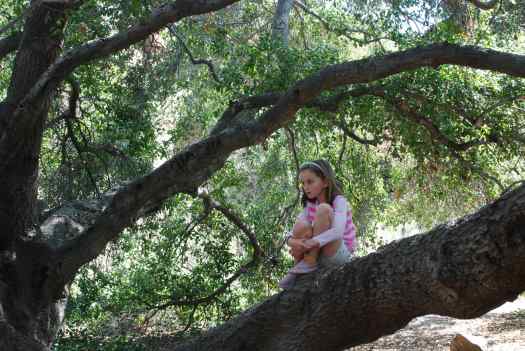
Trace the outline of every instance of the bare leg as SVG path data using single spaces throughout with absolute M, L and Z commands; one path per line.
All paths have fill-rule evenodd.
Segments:
M 313 230 L 313 237 L 327 230 L 331 227 L 333 215 L 333 210 L 331 206 L 325 203 L 318 206 L 314 219 Z M 305 261 L 309 263 L 311 261 L 307 257 L 311 256 L 315 257 L 314 263 L 316 263 L 321 249 L 314 249 L 305 254 Z M 324 253 L 324 246 L 323 251 Z
M 292 237 L 295 239 L 308 239 L 312 238 L 313 234 L 313 226 L 306 222 L 298 221 L 300 222 L 296 222 L 292 230 Z M 296 264 L 304 258 L 304 255 L 302 255 L 298 257 L 294 256 L 294 263 Z

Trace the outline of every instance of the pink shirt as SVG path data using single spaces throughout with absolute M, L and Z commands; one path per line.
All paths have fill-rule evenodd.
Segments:
M 321 247 L 334 240 L 342 239 L 350 252 L 354 251 L 357 245 L 356 236 L 356 229 L 352 219 L 352 214 L 347 201 L 343 196 L 339 195 L 334 199 L 332 207 L 334 211 L 334 216 L 331 228 L 314 237 L 320 244 Z M 315 213 L 319 204 L 308 201 L 306 206 L 296 219 L 299 220 L 312 223 L 314 219 Z

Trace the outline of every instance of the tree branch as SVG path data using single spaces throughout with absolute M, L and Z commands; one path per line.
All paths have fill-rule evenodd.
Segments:
M 382 98 L 391 104 L 399 112 L 413 122 L 422 126 L 427 130 L 433 140 L 441 144 L 454 151 L 465 151 L 474 146 L 483 145 L 488 143 L 488 141 L 478 140 L 462 143 L 458 143 L 452 140 L 442 133 L 440 129 L 434 123 L 431 119 L 422 115 L 414 109 L 410 107 L 405 100 L 388 97 L 384 91 L 377 89 L 373 89 L 371 94 Z
M 219 78 L 216 73 L 213 63 L 209 60 L 201 59 L 195 59 L 189 48 L 188 48 L 186 44 L 183 40 L 178 34 L 175 29 L 174 26 L 168 26 L 169 30 L 172 35 L 176 37 L 182 47 L 189 57 L 192 64 L 197 65 L 205 64 L 208 68 L 213 77 L 216 82 L 221 83 L 220 79 Z
M 377 146 L 381 141 L 381 140 L 377 138 L 371 139 L 367 139 L 360 137 L 348 128 L 348 127 L 344 121 L 344 120 L 339 121 L 339 122 L 334 120 L 334 123 L 342 130 L 344 134 L 352 139 L 357 142 L 364 145 L 370 145 Z
M 0 59 L 2 59 L 10 53 L 16 50 L 18 47 L 20 43 L 22 37 L 22 33 L 15 33 L 7 37 L 0 40 Z
M 224 293 L 228 288 L 234 282 L 243 274 L 247 272 L 254 267 L 258 265 L 259 262 L 265 255 L 258 242 L 255 235 L 246 225 L 239 216 L 226 207 L 212 199 L 207 193 L 202 192 L 197 195 L 204 200 L 207 209 L 215 209 L 222 213 L 223 215 L 245 233 L 249 240 L 253 248 L 253 255 L 251 260 L 242 266 L 218 288 L 208 296 L 200 298 L 186 299 L 182 300 L 174 297 L 169 302 L 153 307 L 154 309 L 159 310 L 165 309 L 169 307 L 180 306 L 198 306 L 198 305 L 210 302 L 218 296 Z
M 332 32 L 345 37 L 351 41 L 357 43 L 361 45 L 365 45 L 383 40 L 393 40 L 386 37 L 382 37 L 374 38 L 369 40 L 361 39 L 352 36 L 348 33 L 364 34 L 362 35 L 366 36 L 370 34 L 366 32 L 359 30 L 354 30 L 347 28 L 341 29 L 333 28 L 332 24 L 330 23 L 307 6 L 302 2 L 298 0 L 293 0 L 295 5 L 306 13 L 317 19 L 325 28 L 328 32 Z
M 258 242 L 255 234 L 250 230 L 239 216 L 229 209 L 211 198 L 206 192 L 201 192 L 197 195 L 211 205 L 212 209 L 215 209 L 222 213 L 229 221 L 235 224 L 238 228 L 242 230 L 247 237 L 252 246 L 254 250 L 254 255 L 261 258 L 264 257 L 264 253 L 260 246 Z
M 76 119 L 76 115 L 77 103 L 79 98 L 80 92 L 80 86 L 78 82 L 71 78 L 66 81 L 71 85 L 72 91 L 69 98 L 69 106 L 67 111 L 63 114 L 66 125 L 67 133 L 68 136 L 76 150 L 80 158 L 83 162 L 86 172 L 90 181 L 98 196 L 102 195 L 99 190 L 95 179 L 91 171 L 87 162 L 83 159 L 83 155 L 86 150 L 81 145 L 75 134 L 73 126 L 72 121 Z
M 46 89 L 54 90 L 76 67 L 102 58 L 127 48 L 136 43 L 145 39 L 151 34 L 159 31 L 169 24 L 177 22 L 186 17 L 215 11 L 226 7 L 240 0 L 212 0 L 206 1 L 178 0 L 173 4 L 167 4 L 159 7 L 153 10 L 149 18 L 138 24 L 131 27 L 127 30 L 116 34 L 110 37 L 97 40 L 83 45 L 75 49 L 70 50 L 63 55 L 43 74 L 40 77 L 29 93 L 23 98 L 15 114 L 22 110 L 39 96 Z

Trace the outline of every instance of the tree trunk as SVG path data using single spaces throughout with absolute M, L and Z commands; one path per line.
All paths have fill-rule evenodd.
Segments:
M 282 43 L 284 47 L 288 47 L 289 29 L 289 14 L 291 10 L 293 4 L 293 0 L 279 0 L 277 4 L 276 11 L 274 15 L 272 27 L 272 38 L 277 42 Z
M 48 246 L 33 240 L 37 233 L 36 210 L 36 184 L 43 127 L 46 119 L 53 92 L 47 89 L 37 96 L 33 104 L 27 105 L 20 109 L 24 99 L 39 78 L 57 58 L 61 50 L 64 28 L 67 21 L 64 4 L 40 4 L 33 1 L 27 12 L 23 35 L 21 35 L 11 80 L 7 96 L 0 106 L 0 207 L 0 227 L 3 231 L 0 237 L 0 350 L 47 350 L 64 318 L 65 297 L 50 296 L 45 286 L 53 256 Z
M 29 316 L 29 318 L 11 316 L 9 321 L 5 320 L 3 311 L 0 311 L 0 350 L 11 351 L 49 351 L 59 329 L 62 325 L 64 318 L 67 300 L 64 296 L 64 298 L 53 303 L 43 308 L 37 316 Z M 0 300 L 1 307 L 12 303 L 12 297 L 5 295 Z M 37 300 L 32 303 L 38 305 Z

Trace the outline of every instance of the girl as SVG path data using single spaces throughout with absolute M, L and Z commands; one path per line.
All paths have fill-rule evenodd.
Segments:
M 352 221 L 352 216 L 347 202 L 342 193 L 341 188 L 329 163 L 324 160 L 316 160 L 302 164 L 299 170 L 299 177 L 302 187 L 302 202 L 304 209 L 299 215 L 291 232 L 287 236 L 286 241 L 294 258 L 295 265 L 279 283 L 280 288 L 287 289 L 293 286 L 297 274 L 303 274 L 316 270 L 318 266 L 332 266 L 341 264 L 349 261 L 356 247 L 355 227 Z

